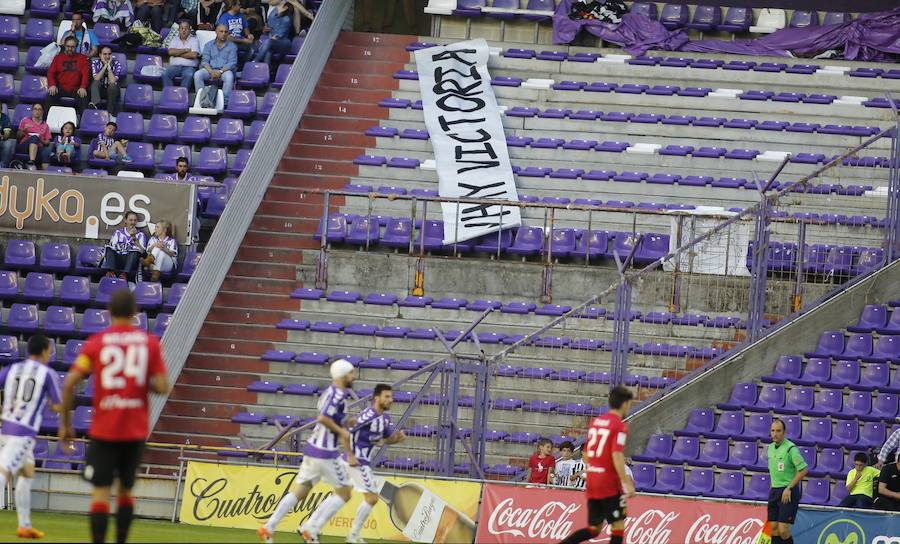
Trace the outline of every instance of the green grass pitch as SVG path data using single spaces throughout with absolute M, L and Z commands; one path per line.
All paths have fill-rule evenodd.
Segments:
M 198 526 L 154 520 L 136 519 L 131 528 L 128 542 L 137 543 L 172 543 L 176 542 L 203 543 L 253 543 L 258 541 L 255 531 Z M 14 511 L 5 510 L 0 512 L 0 542 L 28 542 L 73 543 L 90 541 L 90 536 L 87 516 L 79 514 L 66 514 L 40 511 L 32 513 L 32 523 L 35 528 L 46 532 L 46 538 L 35 541 L 16 538 L 17 519 Z M 303 541 L 297 533 L 278 532 L 275 536 L 276 543 L 298 543 Z M 107 542 L 115 542 L 115 518 L 111 515 L 107 536 Z M 320 542 L 327 543 L 344 542 L 341 538 L 323 536 Z M 368 543 L 381 544 L 387 541 L 374 541 L 369 538 Z

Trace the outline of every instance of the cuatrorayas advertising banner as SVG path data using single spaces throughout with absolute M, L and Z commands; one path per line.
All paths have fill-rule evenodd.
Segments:
M 678 543 L 701 544 L 756 544 L 764 524 L 766 513 L 765 506 L 742 503 L 713 502 L 667 497 L 638 496 L 628 500 L 625 542 L 629 544 L 674 544 Z M 581 491 L 496 484 L 486 484 L 484 488 L 476 540 L 480 544 L 526 544 L 560 541 L 574 531 L 587 525 L 587 511 L 585 493 Z M 608 525 L 602 534 L 590 542 L 607 543 L 610 539 Z
M 473 482 L 395 477 L 380 477 L 380 499 L 371 513 L 361 533 L 364 539 L 398 542 L 471 543 L 475 537 L 475 523 L 482 484 Z M 180 506 L 180 519 L 183 523 L 221 527 L 255 529 L 264 524 L 274 511 L 279 501 L 292 487 L 298 468 L 286 466 L 276 467 L 247 466 L 189 461 Z M 311 491 L 279 525 L 278 530 L 291 532 L 311 515 L 314 510 L 333 490 L 329 485 L 319 483 Z M 355 490 L 351 499 L 323 528 L 322 534 L 346 538 L 363 495 Z

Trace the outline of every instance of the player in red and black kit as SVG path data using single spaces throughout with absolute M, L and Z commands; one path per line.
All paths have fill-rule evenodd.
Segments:
M 635 495 L 634 481 L 626 472 L 624 450 L 627 437 L 627 425 L 622 419 L 627 415 L 633 400 L 633 393 L 625 387 L 617 386 L 609 392 L 609 412 L 593 419 L 588 430 L 587 440 L 582 448 L 582 455 L 587 468 L 586 492 L 588 501 L 588 526 L 572 533 L 562 544 L 573 544 L 592 539 L 599 535 L 604 522 L 611 524 L 611 536 L 609 544 L 623 544 L 626 513 L 625 499 Z
M 131 492 L 141 460 L 144 443 L 148 434 L 148 392 L 163 394 L 169 390 L 168 378 L 158 338 L 133 325 L 133 320 L 137 310 L 134 296 L 126 289 L 114 293 L 110 300 L 111 327 L 89 337 L 64 382 L 59 432 L 59 439 L 64 442 L 74 437 L 71 418 L 75 387 L 81 381 L 93 373 L 94 387 L 94 416 L 88 433 L 91 440 L 88 447 L 83 477 L 93 484 L 90 524 L 93 543 L 104 542 L 108 523 L 111 487 L 115 477 L 119 477 L 116 542 L 125 543 L 133 516 L 134 502 Z

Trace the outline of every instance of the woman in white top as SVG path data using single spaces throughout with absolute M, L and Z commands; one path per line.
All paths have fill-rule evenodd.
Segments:
M 170 221 L 162 220 L 156 223 L 154 234 L 149 240 L 147 246 L 147 251 L 148 255 L 144 261 L 150 271 L 150 280 L 154 282 L 159 281 L 162 273 L 166 273 L 172 271 L 175 267 L 177 260 L 178 245 L 176 240 L 172 235 L 172 226 Z

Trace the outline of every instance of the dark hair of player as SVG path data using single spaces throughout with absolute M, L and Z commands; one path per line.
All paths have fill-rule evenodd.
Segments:
M 633 399 L 634 397 L 631 391 L 623 386 L 617 386 L 609 392 L 609 405 L 611 409 L 620 409 L 624 403 Z
M 112 318 L 132 318 L 137 311 L 135 298 L 129 290 L 123 289 L 113 293 L 108 308 Z
M 29 356 L 39 356 L 50 347 L 50 340 L 45 336 L 36 333 L 35 335 L 31 336 L 28 342 L 27 347 Z
M 861 462 L 867 464 L 868 464 L 868 457 L 866 453 L 862 452 L 857 452 L 854 457 L 854 462 Z
M 567 449 L 571 451 L 574 451 L 574 446 L 572 442 L 570 441 L 566 441 L 562 442 L 559 448 L 561 450 Z
M 778 423 L 782 426 L 782 431 L 786 431 L 786 427 L 785 423 L 782 419 L 778 418 L 774 418 L 772 422 L 773 424 Z
M 392 389 L 391 385 L 381 383 L 376 385 L 373 391 L 373 397 L 378 397 L 382 392 L 387 391 L 391 391 Z

